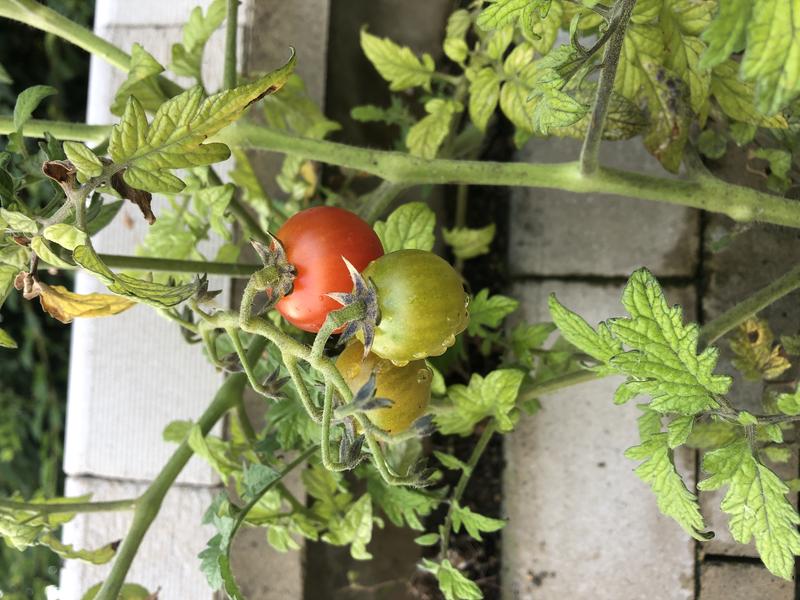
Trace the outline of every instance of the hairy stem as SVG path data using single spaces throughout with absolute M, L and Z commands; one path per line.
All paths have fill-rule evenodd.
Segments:
M 223 85 L 225 89 L 230 89 L 236 87 L 237 83 L 237 46 L 238 14 L 239 0 L 227 0 L 226 30 L 224 64 Z
M 770 284 L 755 293 L 703 326 L 700 336 L 700 344 L 705 345 L 710 345 L 723 336 L 757 313 L 786 295 L 800 288 L 800 266 L 797 266 Z
M 99 256 L 108 267 L 115 268 L 161 272 L 225 275 L 236 278 L 247 278 L 262 267 L 261 265 L 238 263 L 228 263 L 170 259 L 151 257 L 100 254 Z M 51 266 L 40 261 L 39 269 L 47 269 Z
M 602 139 L 605 122 L 608 112 L 619 60 L 624 41 L 626 28 L 634 7 L 636 0 L 619 0 L 615 8 L 618 12 L 610 25 L 613 30 L 606 47 L 591 118 L 583 144 L 580 156 L 581 172 L 585 175 L 590 175 L 596 172 L 599 166 L 599 151 Z
M 534 399 L 540 396 L 549 394 L 571 386 L 599 379 L 603 377 L 595 372 L 587 370 L 581 370 L 558 376 L 540 383 L 536 382 L 528 386 L 523 388 L 518 398 L 518 403 Z
M 778 197 L 709 177 L 690 180 L 653 176 L 615 169 L 599 167 L 592 175 L 583 175 L 578 162 L 546 163 L 503 163 L 483 161 L 436 159 L 427 160 L 403 153 L 362 148 L 321 140 L 313 140 L 258 126 L 240 123 L 224 129 L 215 139 L 236 146 L 305 156 L 309 159 L 353 169 L 379 176 L 388 181 L 409 184 L 443 184 L 500 185 L 558 189 L 581 193 L 606 193 L 691 207 L 725 214 L 738 221 L 758 221 L 800 228 L 800 204 L 796 201 Z
M 6 510 L 28 512 L 43 514 L 91 513 L 124 511 L 133 510 L 137 507 L 138 498 L 112 501 L 84 502 L 70 502 L 47 504 L 36 502 L 23 502 L 4 499 L 0 499 L 0 510 Z
M 92 125 L 59 121 L 32 119 L 25 123 L 22 130 L 22 134 L 27 137 L 42 138 L 48 133 L 57 139 L 62 140 L 80 141 L 91 144 L 99 144 L 106 140 L 110 133 L 112 127 L 105 125 Z M 2 115 L 0 119 L 0 135 L 7 135 L 15 132 L 12 116 Z
M 159 512 L 165 496 L 193 454 L 186 439 L 179 446 L 137 503 L 132 524 L 122 544 L 119 549 L 110 573 L 96 596 L 96 600 L 117 600 L 132 562 L 137 553 L 146 534 Z M 226 412 L 235 407 L 247 384 L 247 378 L 242 372 L 229 377 L 218 391 L 211 403 L 197 421 L 203 435 L 207 434 Z M 252 359 L 262 353 L 266 345 L 266 340 L 255 338 L 248 351 L 248 357 Z
M 489 442 L 497 430 L 495 421 L 491 420 L 485 427 L 473 450 L 467 463 L 467 468 L 463 471 L 450 500 L 450 505 L 442 529 L 440 544 L 440 557 L 445 560 L 449 546 L 452 523 L 453 506 L 460 501 L 477 464 L 484 452 Z

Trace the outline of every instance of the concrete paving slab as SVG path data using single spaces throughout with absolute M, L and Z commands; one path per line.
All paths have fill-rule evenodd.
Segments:
M 509 261 L 512 274 L 519 276 L 531 275 L 558 276 L 570 275 L 627 276 L 640 266 L 646 266 L 658 276 L 692 276 L 697 269 L 699 220 L 698 211 L 677 206 L 593 193 L 579 194 L 557 190 L 517 188 L 512 192 Z M 645 150 L 638 139 L 604 144 L 603 165 L 663 176 L 669 176 Z M 525 161 L 552 162 L 578 160 L 581 141 L 568 139 L 533 140 L 521 151 L 517 160 Z
M 607 379 L 579 386 L 542 398 L 542 411 L 529 418 L 523 418 L 506 441 L 506 470 L 504 476 L 504 509 L 510 525 L 503 531 L 503 598 L 507 600 L 559 600 L 565 598 L 604 600 L 651 600 L 656 589 L 659 600 L 688 600 L 694 598 L 694 541 L 672 520 L 660 514 L 652 491 L 632 472 L 637 464 L 622 456 L 625 449 L 638 443 L 636 401 L 624 406 L 614 406 L 611 399 L 620 379 Z M 515 284 L 513 294 L 521 300 L 524 317 L 530 321 L 549 320 L 545 302 L 552 291 L 568 306 L 583 315 L 592 323 L 624 312 L 620 304 L 621 286 L 546 281 Z M 694 484 L 694 452 L 678 452 L 676 458 L 690 490 Z M 692 311 L 693 290 L 667 290 L 670 302 L 681 302 Z
M 702 565 L 700 579 L 700 597 L 704 600 L 793 600 L 795 596 L 795 582 L 786 581 L 773 576 L 763 567 L 757 564 L 739 563 L 711 562 Z

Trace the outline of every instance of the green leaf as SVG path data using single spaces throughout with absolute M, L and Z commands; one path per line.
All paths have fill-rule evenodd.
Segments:
M 280 475 L 278 471 L 264 464 L 257 463 L 253 464 L 246 464 L 243 472 L 242 483 L 244 490 L 244 494 L 243 499 L 248 501 L 253 498 L 270 484 L 279 479 Z
M 343 518 L 330 522 L 328 531 L 322 537 L 323 541 L 337 546 L 350 545 L 351 556 L 357 560 L 369 560 L 373 556 L 365 549 L 371 540 L 373 524 L 372 505 L 372 499 L 368 493 L 362 496 L 348 509 Z
M 493 223 L 488 226 L 476 229 L 464 227 L 458 227 L 451 229 L 443 229 L 442 233 L 445 243 L 452 247 L 454 255 L 460 259 L 465 260 L 486 254 L 490 251 L 490 247 L 495 235 L 496 227 Z
M 455 567 L 447 560 L 437 563 L 429 559 L 422 559 L 422 567 L 432 573 L 437 579 L 440 589 L 446 600 L 480 600 L 484 597 L 478 586 L 466 577 Z
M 641 444 L 626 450 L 625 455 L 629 459 L 645 461 L 634 470 L 642 480 L 650 485 L 657 498 L 659 509 L 663 514 L 672 518 L 688 533 L 697 540 L 704 541 L 713 536 L 702 533 L 705 525 L 696 496 L 687 489 L 681 477 L 676 470 L 668 441 L 668 433 L 655 433 L 643 439 Z
M 668 432 L 668 447 L 672 449 L 685 444 L 692 432 L 695 420 L 695 416 L 680 416 L 673 419 L 667 426 Z
M 191 428 L 187 439 L 189 447 L 193 450 L 195 454 L 207 462 L 220 476 L 224 482 L 233 473 L 241 470 L 241 466 L 227 457 L 225 454 L 226 444 L 218 439 L 204 436 L 199 424 L 193 424 Z
M 121 589 L 117 600 L 151 600 L 155 597 L 145 588 L 137 584 L 124 583 Z M 80 600 L 94 600 L 102 586 L 102 583 L 98 583 L 90 588 Z
M 641 268 L 631 276 L 623 294 L 622 303 L 632 317 L 614 320 L 611 324 L 612 335 L 633 350 L 616 355 L 610 359 L 611 364 L 629 376 L 628 385 L 652 397 L 651 407 L 660 412 L 673 412 L 683 415 L 691 415 L 719 407 L 713 396 L 727 394 L 732 378 L 713 374 L 719 351 L 711 346 L 698 355 L 697 348 L 699 329 L 696 324 L 684 325 L 681 307 L 668 305 L 659 284 L 649 271 Z
M 4 208 L 0 208 L 0 226 L 6 227 L 11 230 L 24 233 L 33 234 L 38 231 L 38 226 L 36 222 L 22 213 L 8 210 Z
M 295 60 L 294 54 L 283 67 L 253 82 L 204 98 L 202 88 L 198 86 L 186 91 L 162 104 L 149 125 L 142 105 L 134 96 L 130 97 L 121 120 L 112 130 L 109 146 L 109 153 L 117 166 L 125 168 L 123 177 L 130 186 L 152 192 L 174 193 L 181 190 L 184 184 L 168 171 L 174 169 L 211 164 L 228 158 L 230 151 L 223 143 L 204 143 L 207 138 L 237 119 L 248 106 L 265 95 L 277 91 L 284 84 L 294 68 Z
M 433 546 L 439 543 L 440 536 L 436 533 L 430 533 L 418 537 L 414 539 L 415 543 L 421 546 L 430 547 L 428 546 Z
M 87 223 L 87 232 L 89 236 L 94 236 L 112 222 L 122 207 L 124 201 L 120 200 L 119 200 L 108 203 L 104 203 L 100 208 L 96 215 Z
M 455 115 L 463 111 L 463 107 L 460 103 L 447 99 L 435 98 L 425 103 L 425 109 L 428 114 L 410 128 L 406 137 L 406 145 L 412 155 L 418 156 L 429 159 L 435 158 L 440 147 L 450 132 L 451 124 Z
M 457 533 L 460 531 L 462 525 L 470 537 L 482 542 L 481 532 L 487 532 L 488 533 L 497 531 L 503 528 L 506 524 L 505 520 L 491 518 L 474 512 L 467 507 L 462 507 L 458 502 L 454 501 L 451 508 L 453 530 Z
M 786 119 L 781 115 L 766 116 L 755 106 L 755 91 L 752 85 L 741 80 L 738 73 L 738 63 L 732 60 L 727 60 L 713 69 L 711 81 L 711 92 L 725 114 L 738 121 L 769 128 L 784 128 L 788 126 Z
M 427 53 L 423 54 L 421 62 L 409 47 L 400 46 L 387 38 L 380 38 L 370 34 L 363 28 L 360 35 L 360 41 L 363 52 L 383 78 L 390 83 L 390 91 L 400 91 L 415 87 L 422 87 L 429 90 L 432 75 L 435 67 L 433 58 Z
M 421 531 L 425 529 L 422 520 L 429 515 L 441 502 L 439 498 L 408 487 L 387 485 L 378 474 L 371 472 L 367 482 L 369 494 L 391 522 L 398 527 L 408 527 L 414 530 Z
M 481 132 L 485 131 L 489 119 L 493 114 L 498 104 L 500 92 L 500 77 L 493 68 L 486 67 L 477 72 L 470 82 L 469 93 L 469 114 L 472 121 Z
M 12 349 L 16 349 L 18 346 L 17 342 L 7 333 L 4 329 L 0 328 L 0 347 Z
M 732 140 L 740 147 L 752 142 L 757 131 L 757 126 L 750 123 L 735 122 L 730 124 L 729 133 Z
M 702 132 L 698 138 L 698 150 L 705 156 L 712 159 L 719 159 L 725 155 L 727 148 L 727 141 L 725 136 L 712 129 L 707 129 Z
M 727 444 L 734 440 L 742 437 L 743 430 L 739 426 L 723 420 L 714 420 L 703 422 L 696 422 L 693 426 L 690 436 L 685 442 L 688 447 L 701 449 L 718 448 Z
M 518 128 L 526 132 L 531 133 L 535 131 L 535 126 L 532 119 L 533 107 L 532 103 L 529 99 L 531 89 L 529 81 L 533 78 L 526 77 L 525 80 L 517 79 L 508 80 L 503 83 L 500 90 L 499 104 L 504 115 Z
M 603 363 L 608 363 L 614 357 L 623 351 L 621 343 L 612 336 L 611 331 L 606 323 L 600 323 L 596 331 L 580 316 L 563 306 L 557 299 L 555 295 L 551 294 L 548 301 L 549 310 L 553 321 L 565 339 L 584 353 Z
M 778 395 L 776 401 L 778 410 L 782 413 L 788 415 L 800 415 L 800 386 L 792 393 L 783 393 Z
M 72 267 L 72 265 L 59 257 L 49 245 L 45 239 L 40 236 L 34 236 L 31 240 L 31 249 L 46 263 L 57 268 L 68 269 Z
M 72 545 L 64 544 L 57 538 L 51 535 L 44 535 L 39 539 L 39 543 L 47 547 L 63 559 L 78 559 L 96 565 L 106 564 L 115 557 L 117 544 L 109 544 L 100 548 L 91 550 L 79 549 L 74 548 Z
M 534 11 L 538 12 L 538 16 L 544 18 L 548 15 L 548 11 L 552 9 L 551 0 L 493 0 L 480 14 L 476 22 L 479 28 L 485 31 L 491 31 L 507 25 L 515 25 L 519 23 L 520 27 L 527 36 L 534 38 L 536 34 L 532 34 Z M 557 1 L 555 5 L 560 9 L 560 5 Z M 559 9 L 559 19 L 561 13 Z
M 792 166 L 792 155 L 789 151 L 775 148 L 758 148 L 752 151 L 751 156 L 755 158 L 766 160 L 769 164 L 770 172 L 767 184 L 772 189 L 769 182 L 774 181 L 774 185 L 779 193 L 785 193 L 790 187 L 792 182 L 789 176 L 789 172 Z M 775 357 L 780 361 L 780 355 Z M 770 347 L 769 351 L 775 350 Z M 786 361 L 787 367 L 788 369 L 788 361 Z
M 774 463 L 784 464 L 790 460 L 792 452 L 790 448 L 777 446 L 768 446 L 763 449 L 764 453 L 769 460 Z
M 521 323 L 514 327 L 511 334 L 511 342 L 513 351 L 520 363 L 529 368 L 532 368 L 534 363 L 534 355 L 533 350 L 540 349 L 556 328 L 555 324 L 546 322 L 542 323 L 531 324 Z
M 182 76 L 192 77 L 200 81 L 202 76 L 201 70 L 204 48 L 210 37 L 225 19 L 227 2 L 223 0 L 214 0 L 208 7 L 204 16 L 201 7 L 195 7 L 192 11 L 182 33 L 182 43 L 172 45 L 172 61 L 170 65 L 171 70 L 177 75 Z
M 703 32 L 702 37 L 708 46 L 701 58 L 700 65 L 705 68 L 713 67 L 726 61 L 732 53 L 742 50 L 745 46 L 746 28 L 749 21 L 753 4 L 752 0 L 726 0 L 719 3 L 718 12 L 708 28 Z
M 402 205 L 393 211 L 385 221 L 375 222 L 374 229 L 381 241 L 384 249 L 387 253 L 403 249 L 418 249 L 428 251 L 432 250 L 435 240 L 434 230 L 435 226 L 435 214 L 424 202 L 410 202 Z
M 103 169 L 103 165 L 99 158 L 84 144 L 79 142 L 65 141 L 63 144 L 64 151 L 67 157 L 75 166 L 78 170 L 86 179 L 101 176 Z
M 448 19 L 443 47 L 446 56 L 455 62 L 462 63 L 468 56 L 469 48 L 466 42 L 466 35 L 472 22 L 470 14 L 466 9 L 460 9 L 453 12 Z
M 757 549 L 764 563 L 773 574 L 788 580 L 792 577 L 796 555 L 800 554 L 800 534 L 797 529 L 800 519 L 795 508 L 787 499 L 788 488 L 772 471 L 760 463 L 752 453 L 747 440 L 742 439 L 705 455 L 702 469 L 711 476 L 697 484 L 699 489 L 705 491 L 719 489 L 725 485 L 729 486 L 721 505 L 722 510 L 730 515 L 729 527 L 734 540 L 747 545 L 754 537 Z
M 800 78 L 797 73 L 800 69 L 800 3 L 796 0 L 759 0 L 749 18 L 747 26 L 747 47 L 741 65 L 741 71 L 744 79 L 755 83 L 756 97 L 756 104 L 760 112 L 766 114 L 774 114 L 793 100 L 800 92 Z
M 498 294 L 489 296 L 489 289 L 482 289 L 472 299 L 469 306 L 470 320 L 467 331 L 468 335 L 485 337 L 489 334 L 488 328 L 495 329 L 500 326 L 505 317 L 515 311 L 519 307 L 519 302 L 512 298 Z
M 627 98 L 616 92 L 612 92 L 603 133 L 603 140 L 616 141 L 630 139 L 642 133 L 648 127 L 649 122 L 643 110 Z M 563 127 L 555 127 L 551 128 L 551 134 L 558 136 L 566 136 L 580 139 L 584 138 L 591 119 L 591 115 L 587 110 L 583 117 L 571 124 Z M 574 93 L 575 100 L 584 106 L 590 105 L 596 92 L 596 86 L 584 81 L 580 89 Z
M 144 109 L 148 111 L 156 111 L 168 98 L 167 94 L 163 91 L 157 77 L 164 71 L 164 67 L 138 43 L 134 43 L 131 52 L 131 60 L 127 78 L 120 86 L 116 93 L 110 109 L 113 114 L 118 116 L 123 114 L 130 97 L 135 97 Z
M 524 375 L 523 371 L 512 369 L 499 369 L 489 373 L 485 378 L 478 374 L 473 373 L 467 386 L 460 384 L 450 386 L 447 391 L 448 404 L 431 406 L 435 417 L 435 421 L 443 434 L 469 435 L 480 421 L 490 416 L 496 419 L 499 430 L 505 432 L 512 430 L 518 417 L 515 408 L 515 404 Z
M 528 2 L 526 7 L 521 17 L 520 23 L 523 35 L 532 45 L 539 54 L 547 54 L 551 49 L 556 39 L 561 26 L 563 8 L 560 0 L 549 0 L 545 2 L 539 0 L 538 4 L 543 5 L 549 3 L 549 7 L 537 15 L 535 10 L 537 2 Z
M 588 113 L 588 107 L 573 98 L 568 94 L 557 89 L 547 87 L 542 90 L 540 95 L 536 96 L 531 115 L 531 121 L 535 132 L 545 135 L 549 135 L 553 129 L 567 127 L 579 121 Z
M 293 132 L 301 136 L 316 139 L 322 139 L 332 132 L 340 129 L 340 125 L 334 121 L 327 119 L 315 101 L 309 96 L 304 81 L 296 74 L 292 74 L 282 88 L 276 93 L 265 98 L 263 104 L 263 112 L 266 125 L 271 128 Z
M 45 98 L 59 93 L 54 87 L 45 85 L 35 85 L 24 90 L 18 95 L 13 114 L 13 125 L 16 132 L 20 132 L 24 125 L 31 117 L 34 111 Z
M 470 471 L 470 467 L 465 463 L 453 455 L 434 450 L 434 454 L 441 464 L 446 468 L 450 470 L 459 470 L 465 472 Z
M 101 281 L 107 285 L 111 292 L 160 308 L 169 308 L 181 303 L 196 294 L 204 282 L 199 279 L 189 284 L 173 286 L 142 280 L 123 274 L 116 274 L 109 269 L 89 245 L 75 247 L 73 255 L 75 261 L 93 274 Z

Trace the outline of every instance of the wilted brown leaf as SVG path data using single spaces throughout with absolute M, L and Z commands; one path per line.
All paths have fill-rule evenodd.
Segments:
M 70 161 L 52 160 L 44 163 L 42 167 L 42 172 L 48 177 L 56 181 L 67 193 L 76 186 L 77 180 L 77 170 Z
M 149 192 L 134 188 L 127 184 L 124 180 L 122 171 L 114 174 L 111 179 L 111 186 L 125 199 L 129 200 L 138 206 L 148 224 L 152 225 L 157 220 L 151 208 L 152 194 Z
M 783 348 L 774 342 L 774 335 L 766 321 L 752 317 L 742 324 L 737 330 L 736 334 L 730 343 L 730 347 L 736 356 L 732 361 L 733 365 L 748 379 L 753 380 L 765 379 L 766 380 L 775 379 L 791 367 L 790 363 Z

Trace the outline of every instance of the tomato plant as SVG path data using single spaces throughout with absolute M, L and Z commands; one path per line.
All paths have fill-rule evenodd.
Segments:
M 290 217 L 276 233 L 276 237 L 283 245 L 287 260 L 296 270 L 291 292 L 277 301 L 276 308 L 290 323 L 305 331 L 318 332 L 330 311 L 340 307 L 328 294 L 350 291 L 352 284 L 347 268 L 342 258 L 346 259 L 359 271 L 363 270 L 370 262 L 383 254 L 383 248 L 378 237 L 369 225 L 356 215 L 344 209 L 330 206 L 322 206 L 303 210 Z

